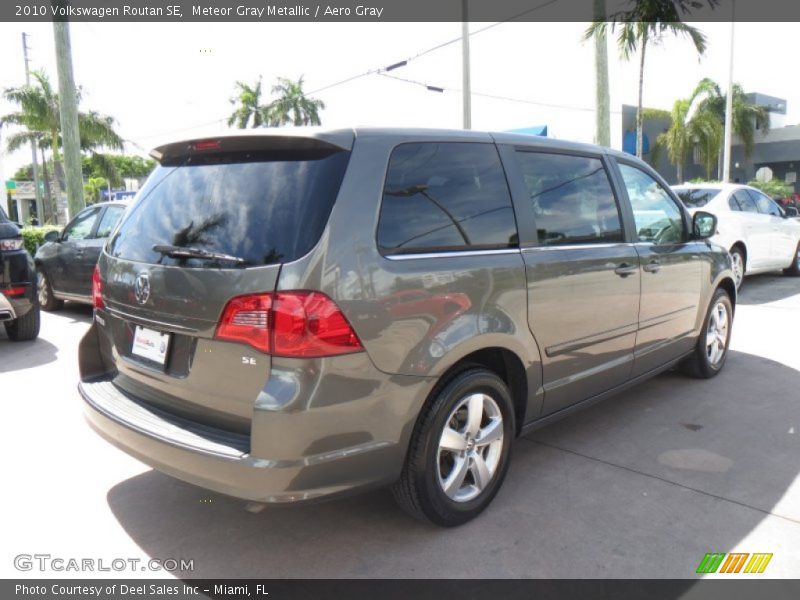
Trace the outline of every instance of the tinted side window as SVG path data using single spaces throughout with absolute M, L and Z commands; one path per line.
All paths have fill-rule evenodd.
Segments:
M 633 210 L 636 229 L 639 241 L 650 242 L 658 244 L 679 243 L 685 239 L 684 230 L 684 225 L 681 212 L 672 199 L 662 186 L 648 174 L 638 168 L 623 164 L 619 164 L 620 169 Z
M 733 195 L 738 203 L 742 211 L 746 212 L 757 213 L 758 211 L 755 201 L 747 191 L 748 190 L 741 189 L 736 191 Z
M 768 197 L 765 194 L 751 190 L 746 191 L 754 198 L 759 212 L 761 213 L 779 217 L 783 215 L 777 205 Z
M 728 202 L 730 210 L 735 211 L 741 211 L 743 210 L 740 206 L 739 202 L 737 200 L 735 195 L 731 195 L 729 198 Z
M 690 208 L 697 208 L 705 206 L 710 201 L 718 195 L 721 190 L 718 188 L 686 188 L 684 189 L 674 189 L 674 191 L 684 205 Z
M 509 192 L 497 150 L 493 144 L 467 143 L 410 143 L 396 146 L 390 158 L 377 232 L 378 245 L 384 254 L 447 250 L 508 248 L 518 246 L 516 224 Z
M 517 156 L 534 211 L 539 243 L 543 245 L 559 245 L 624 241 L 619 210 L 606 172 L 601 160 L 597 158 L 560 154 L 518 151 Z
M 67 226 L 63 234 L 63 239 L 75 241 L 86 239 L 90 234 L 93 228 L 101 208 L 92 208 L 79 214 L 71 224 Z
M 108 206 L 101 218 L 94 237 L 99 238 L 104 238 L 109 236 L 118 223 L 124 212 L 124 207 L 118 206 Z

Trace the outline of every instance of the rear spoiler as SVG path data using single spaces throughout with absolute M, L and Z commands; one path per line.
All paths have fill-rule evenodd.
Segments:
M 312 129 L 287 130 L 271 132 L 260 129 L 185 140 L 158 146 L 150 152 L 150 156 L 163 165 L 171 165 L 183 163 L 192 158 L 218 154 L 243 153 L 252 153 L 258 155 L 286 152 L 295 153 L 326 154 L 339 151 L 351 151 L 356 134 L 351 130 L 325 131 L 316 131 Z

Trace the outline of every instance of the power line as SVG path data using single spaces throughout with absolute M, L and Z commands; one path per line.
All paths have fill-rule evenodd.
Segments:
M 381 74 L 394 69 L 400 66 L 404 66 L 409 62 L 458 42 L 461 41 L 463 36 L 459 36 L 422 51 L 403 60 L 386 67 L 371 69 L 367 71 L 344 79 L 311 91 L 307 94 L 313 94 L 339 86 L 372 74 Z M 516 14 L 506 19 L 478 29 L 469 33 L 468 36 L 472 37 L 498 26 L 518 19 L 526 15 L 547 7 L 560 1 L 561 0 L 547 0 L 541 4 Z
M 472 91 L 472 95 L 485 98 L 513 102 L 550 108 L 580 111 L 587 112 L 594 112 L 596 108 L 541 102 L 532 100 L 500 95 L 477 92 Z M 429 90 L 447 92 L 461 92 L 461 88 L 452 88 L 436 86 L 420 81 L 401 77 L 384 73 L 378 73 L 380 76 L 423 87 Z M 610 111 L 615 114 L 621 114 L 621 111 Z

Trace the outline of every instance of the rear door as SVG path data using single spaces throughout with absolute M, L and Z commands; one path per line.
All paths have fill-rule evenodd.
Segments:
M 746 235 L 746 241 L 748 254 L 746 268 L 751 269 L 763 268 L 769 264 L 771 250 L 771 229 L 768 218 L 758 210 L 755 196 L 747 188 L 741 188 L 733 191 L 732 198 L 738 205 L 740 209 L 742 228 Z
M 97 225 L 88 238 L 79 243 L 76 249 L 75 260 L 67 267 L 73 288 L 73 293 L 87 297 L 91 297 L 92 273 L 100 255 L 102 248 L 106 242 L 107 238 L 116 226 L 124 212 L 124 206 L 104 206 L 97 219 Z
M 635 164 L 617 160 L 621 180 L 632 210 L 635 229 L 635 248 L 642 263 L 641 304 L 639 312 L 639 328 L 636 338 L 634 376 L 645 373 L 688 351 L 694 343 L 693 335 L 698 313 L 701 288 L 701 268 L 700 255 L 706 243 L 690 240 L 688 216 L 679 203 L 653 175 Z
M 542 352 L 544 388 L 544 414 L 551 413 L 625 382 L 630 376 L 639 308 L 640 269 L 637 252 L 625 238 L 622 215 L 610 181 L 605 158 L 601 154 L 569 153 L 540 148 L 506 147 L 504 159 L 509 165 L 510 181 L 524 183 L 514 192 L 527 277 L 529 326 Z
M 754 199 L 760 214 L 765 219 L 769 234 L 769 248 L 767 258 L 764 266 L 772 268 L 784 268 L 790 265 L 794 257 L 797 247 L 796 224 L 790 220 L 785 219 L 779 206 L 770 198 L 761 192 L 751 189 L 747 190 Z
M 105 328 L 112 338 L 114 359 L 119 372 L 114 381 L 120 388 L 143 401 L 208 424 L 247 433 L 254 404 L 267 379 L 271 362 L 269 354 L 247 332 L 266 330 L 266 311 L 283 263 L 293 261 L 308 253 L 320 239 L 339 189 L 349 158 L 349 150 L 314 138 L 263 136 L 177 144 L 157 150 L 162 160 L 112 238 L 100 263 L 107 317 Z M 241 341 L 223 341 L 214 337 L 225 307 L 233 297 L 245 297 L 238 306 L 251 306 L 240 314 Z M 211 253 L 207 258 L 186 256 L 180 252 L 190 250 Z

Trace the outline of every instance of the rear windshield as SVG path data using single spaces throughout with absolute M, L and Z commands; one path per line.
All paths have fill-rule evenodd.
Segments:
M 698 208 L 704 206 L 722 190 L 718 188 L 683 188 L 681 189 L 674 189 L 676 194 L 687 208 Z
M 218 260 L 201 258 L 171 257 L 154 250 L 154 246 L 177 246 L 243 258 L 239 266 L 248 267 L 292 261 L 309 252 L 318 241 L 327 222 L 347 165 L 349 152 L 336 150 L 315 151 L 311 152 L 226 154 L 203 157 L 201 164 L 196 162 L 175 166 L 160 166 L 154 171 L 141 191 L 138 200 L 109 244 L 108 251 L 112 256 L 145 263 L 196 267 L 219 266 Z

